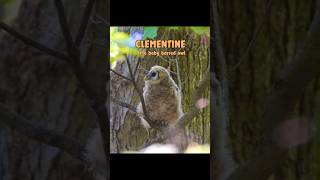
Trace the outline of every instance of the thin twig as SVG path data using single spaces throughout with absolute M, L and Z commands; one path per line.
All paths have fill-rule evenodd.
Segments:
M 98 24 L 102 23 L 106 26 L 109 27 L 110 25 L 110 23 L 102 17 L 96 14 L 91 18 L 92 23 Z
M 108 113 L 106 109 L 105 104 L 103 97 L 97 97 L 94 93 L 93 94 L 91 89 L 88 85 L 86 79 L 85 74 L 82 69 L 80 62 L 80 53 L 79 49 L 73 42 L 72 37 L 70 33 L 70 29 L 68 26 L 65 14 L 63 5 L 61 1 L 62 0 L 54 0 L 56 8 L 58 12 L 59 19 L 62 32 L 66 41 L 69 54 L 70 58 L 72 58 L 74 71 L 75 74 L 78 79 L 79 87 L 82 88 L 84 93 L 88 98 L 94 102 L 90 103 L 93 110 L 94 110 L 98 117 L 98 122 L 100 126 L 100 130 L 102 135 L 105 140 L 103 143 L 104 150 L 106 155 L 109 154 L 109 146 L 107 143 L 107 139 L 109 139 L 109 135 L 107 132 L 109 127 L 108 126 L 107 121 L 108 117 Z M 106 162 L 108 162 L 108 156 L 106 156 Z M 87 20 L 82 20 L 85 21 Z
M 59 60 L 63 60 L 64 62 L 68 62 L 70 59 L 67 54 L 52 49 L 45 46 L 40 43 L 35 41 L 28 37 L 20 33 L 6 24 L 2 22 L 0 22 L 0 29 L 2 29 L 15 38 L 20 40 L 27 45 L 28 45 L 41 51 L 58 59 Z
M 170 62 L 170 59 L 169 58 L 167 59 L 161 56 L 158 56 L 159 58 L 167 62 Z
M 141 102 L 143 113 L 145 117 L 144 117 L 147 122 L 148 122 L 151 127 L 152 125 L 152 124 L 149 117 L 146 107 L 145 103 L 144 98 L 138 86 L 137 85 L 135 80 L 134 77 L 131 67 L 129 60 L 127 56 L 125 56 L 129 71 L 131 78 L 131 80 L 139 96 Z
M 0 103 L 0 122 L 2 122 L 10 128 L 32 139 L 45 144 L 62 149 L 63 150 L 72 156 L 82 161 L 86 161 L 84 156 L 85 154 L 85 149 L 83 145 L 75 139 L 69 137 L 61 134 L 53 130 L 48 129 L 39 125 L 32 124 L 31 122 L 19 114 L 5 106 L 4 104 Z
M 89 1 L 86 7 L 85 11 L 83 15 L 82 21 L 78 32 L 76 37 L 75 44 L 77 46 L 79 46 L 81 43 L 84 37 L 87 27 L 90 17 L 93 7 L 95 0 L 89 0 Z
M 54 0 L 55 6 L 56 7 L 58 16 L 61 29 L 62 32 L 67 45 L 67 48 L 70 55 L 72 56 L 74 55 L 73 50 L 73 42 L 69 26 L 68 25 L 66 18 L 64 7 L 61 0 Z
M 137 114 L 136 108 L 130 104 L 127 103 L 119 100 L 114 97 L 111 97 L 111 101 L 112 101 L 120 106 L 124 107 L 128 109 Z
M 123 75 L 122 75 L 119 73 L 110 68 L 110 71 L 119 76 L 123 78 L 124 79 L 125 79 L 129 81 L 131 81 L 131 79 Z
M 176 69 L 177 73 L 176 73 L 178 81 L 179 90 L 181 98 L 182 99 L 183 99 L 182 96 L 182 87 L 180 75 L 180 71 L 178 62 L 178 58 L 176 58 L 175 61 L 176 65 Z
M 139 67 L 140 63 L 140 58 L 138 58 L 137 61 L 138 61 L 134 71 L 134 76 L 135 76 Z

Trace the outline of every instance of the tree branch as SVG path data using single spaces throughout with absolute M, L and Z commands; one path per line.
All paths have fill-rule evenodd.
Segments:
M 273 131 L 278 124 L 288 119 L 292 113 L 297 100 L 303 92 L 306 87 L 316 76 L 320 74 L 320 8 L 318 8 L 308 32 L 306 39 L 296 54 L 293 60 L 289 61 L 289 63 L 281 73 L 274 85 L 273 89 L 270 92 L 266 102 L 265 116 L 266 128 L 267 132 L 263 140 L 263 146 L 261 146 L 254 157 L 245 164 L 236 169 L 232 175 L 227 180 L 240 180 L 244 179 L 246 180 L 267 179 L 281 164 L 285 160 L 288 150 L 288 149 L 279 147 L 275 142 L 273 135 Z
M 177 135 L 180 136 L 183 131 L 184 133 L 184 129 L 187 124 L 191 122 L 193 118 L 197 116 L 201 109 L 196 105 L 197 101 L 201 98 L 202 94 L 205 92 L 206 88 L 209 84 L 210 80 L 210 72 L 208 67 L 207 71 L 202 79 L 199 83 L 197 87 L 193 92 L 191 100 L 191 105 L 188 111 L 181 116 L 174 127 L 170 127 L 162 129 L 159 129 L 163 132 L 163 136 L 159 137 L 156 137 L 155 139 L 144 145 L 144 147 L 148 146 L 155 142 L 165 142 L 165 140 L 174 140 Z M 182 144 L 175 144 L 179 147 L 183 148 L 183 143 L 184 143 L 182 139 L 178 142 Z
M 58 60 L 62 60 L 65 62 L 69 61 L 70 59 L 67 54 L 54 50 L 43 45 L 42 44 L 35 41 L 20 33 L 10 27 L 6 24 L 2 22 L 0 22 L 0 29 L 2 29 L 15 38 L 20 40 L 27 45 L 28 45 L 41 51 L 58 59 Z
M 67 44 L 68 51 L 70 57 L 73 61 L 74 68 L 74 72 L 78 80 L 79 86 L 83 91 L 83 92 L 91 102 L 89 103 L 96 114 L 98 118 L 98 123 L 100 126 L 100 131 L 104 140 L 103 141 L 103 145 L 106 156 L 107 155 L 109 154 L 109 145 L 107 142 L 109 139 L 109 135 L 108 131 L 109 129 L 108 122 L 109 116 L 107 110 L 105 106 L 105 97 L 97 96 L 88 85 L 86 75 L 81 66 L 80 61 L 80 54 L 79 47 L 75 46 L 72 39 L 64 11 L 64 8 L 61 0 L 54 0 L 56 8 L 58 13 L 61 29 Z M 87 9 L 89 11 L 91 4 L 88 4 Z M 81 35 L 80 31 L 79 38 L 80 39 L 85 35 Z M 87 25 L 83 25 L 84 31 L 85 31 Z M 109 163 L 108 156 L 106 158 L 106 162 Z M 100 4 L 104 4 L 103 0 Z M 84 18 L 83 21 L 87 21 Z M 86 12 L 88 13 L 90 17 L 90 13 Z M 100 5 L 96 5 L 96 7 Z
M 75 44 L 77 46 L 79 46 L 81 43 L 84 37 L 87 27 L 90 17 L 93 7 L 95 0 L 89 0 L 89 1 L 86 7 L 85 11 L 83 15 L 82 21 L 78 32 L 76 37 Z
M 202 79 L 199 83 L 197 87 L 194 91 L 191 98 L 191 106 L 187 112 L 181 117 L 180 117 L 176 126 L 181 128 L 186 126 L 200 111 L 200 108 L 197 107 L 196 104 L 198 100 L 199 100 L 209 84 L 210 76 L 210 74 L 209 67 L 206 73 L 205 73 L 203 78 Z
M 178 61 L 178 57 L 175 58 L 176 69 L 177 73 L 176 73 L 178 81 L 178 85 L 181 96 L 181 100 L 183 98 L 182 93 L 182 87 L 180 75 L 180 70 Z
M 58 16 L 61 29 L 62 32 L 67 45 L 67 48 L 69 53 L 72 58 L 74 54 L 74 46 L 72 38 L 70 31 L 70 29 L 67 22 L 64 8 L 63 4 L 61 0 L 54 0 L 55 6 L 56 7 Z
M 131 79 L 123 75 L 122 75 L 119 73 L 110 68 L 110 71 L 119 76 L 126 80 L 131 81 L 133 81 Z
M 131 78 L 131 80 L 139 96 L 141 103 L 143 112 L 145 117 L 144 117 L 147 122 L 148 122 L 151 127 L 153 127 L 153 125 L 150 120 L 146 107 L 145 103 L 144 98 L 139 88 L 136 83 L 131 67 L 129 60 L 127 56 L 125 56 L 129 71 Z M 155 126 L 154 128 L 156 128 Z
M 124 107 L 128 109 L 137 114 L 136 108 L 133 106 L 125 102 L 119 100 L 113 97 L 111 97 L 111 101 L 112 101 L 119 105 L 120 106 Z
M 105 155 L 110 154 L 108 149 L 109 145 L 106 143 L 109 138 L 108 129 L 108 114 L 105 106 L 103 97 L 98 97 L 85 85 L 86 79 L 85 75 L 83 72 L 80 65 L 80 52 L 73 42 L 66 18 L 63 5 L 61 0 L 54 0 L 58 15 L 62 33 L 67 44 L 68 54 L 58 52 L 36 42 L 19 33 L 0 21 L 0 29 L 3 29 L 11 35 L 29 45 L 57 58 L 67 60 L 64 62 L 74 61 L 74 67 L 75 73 L 78 79 L 79 83 L 85 94 L 93 103 L 89 102 L 98 117 L 101 131 L 104 139 L 104 145 Z M 22 116 L 0 104 L 0 117 L 4 117 L 1 120 L 9 127 L 29 137 L 38 141 L 64 150 L 71 155 L 85 162 L 83 155 L 86 153 L 83 145 L 68 137 L 60 134 L 52 130 L 46 129 L 45 127 L 34 125 L 23 117 Z M 80 31 L 77 35 L 79 44 L 83 38 L 89 17 L 84 17 L 88 13 L 86 10 L 83 20 Z M 108 164 L 108 156 L 106 156 L 106 161 Z M 87 9 L 88 7 L 93 5 L 88 4 Z
M 140 58 L 138 58 L 137 61 L 138 61 L 133 74 L 135 76 L 139 68 L 140 62 Z
M 109 21 L 106 20 L 102 17 L 97 14 L 94 14 L 92 18 L 91 19 L 92 22 L 96 24 L 101 24 L 101 23 L 105 25 L 107 27 L 111 26 L 110 25 Z
M 10 128 L 32 139 L 45 144 L 62 149 L 69 154 L 79 160 L 86 161 L 84 156 L 86 151 L 83 145 L 79 142 L 74 139 L 67 136 L 61 134 L 53 130 L 46 129 L 46 128 L 39 125 L 35 125 L 30 122 L 23 117 L 5 106 L 4 104 L 0 103 L 0 122 L 2 122 Z

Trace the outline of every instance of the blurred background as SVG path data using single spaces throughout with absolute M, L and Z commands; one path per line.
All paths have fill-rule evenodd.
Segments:
M 261 140 L 266 129 L 264 120 L 265 116 L 265 106 L 268 92 L 272 89 L 275 79 L 288 63 L 296 55 L 297 51 L 303 43 L 315 14 L 319 1 L 315 0 L 282 0 L 278 1 L 266 0 L 240 0 L 236 1 L 228 0 L 217 0 L 220 19 L 220 25 L 224 51 L 228 66 L 227 71 L 229 79 L 229 98 L 230 122 L 228 122 L 228 132 L 227 149 L 229 149 L 236 164 L 241 165 L 254 157 L 261 144 Z M 279 125 L 279 130 L 274 137 L 281 145 L 285 146 L 289 144 L 295 147 L 290 150 L 283 164 L 275 170 L 269 180 L 315 180 L 320 178 L 320 136 L 319 131 L 320 121 L 320 82 L 318 75 L 308 86 L 300 97 L 296 105 L 292 114 L 292 119 L 288 119 L 286 123 Z M 314 135 L 312 139 L 310 133 Z M 212 150 L 214 155 L 215 149 Z
M 30 137 L 30 132 L 24 130 L 23 125 L 8 123 L 13 116 L 8 116 L 8 111 L 4 112 L 4 107 L 17 114 L 29 123 L 34 125 L 38 131 L 33 132 L 44 139 L 48 138 L 41 127 L 52 130 L 56 133 L 71 138 L 84 146 L 92 130 L 97 127 L 97 115 L 93 110 L 90 101 L 79 86 L 79 80 L 75 75 L 73 67 L 60 59 L 49 55 L 25 43 L 4 31 L 3 22 L 21 34 L 51 49 L 61 52 L 67 53 L 65 40 L 62 34 L 57 11 L 54 2 L 50 0 L 0 0 L 0 102 L 1 106 L 0 117 L 0 180 L 69 180 L 73 179 L 93 180 L 93 176 L 89 173 L 88 168 L 80 159 L 66 153 L 65 149 L 55 147 L 64 140 L 48 145 Z M 101 23 L 97 26 L 98 19 L 93 24 L 90 18 L 89 24 L 79 49 L 81 62 L 85 63 L 85 69 L 82 73 L 91 92 L 97 95 L 104 103 L 105 99 L 106 76 L 105 69 L 107 48 L 103 48 L 92 42 L 105 43 L 106 35 L 106 25 Z M 77 35 L 88 0 L 66 0 L 62 2 L 65 10 L 65 14 L 72 36 Z M 106 0 L 97 0 L 93 8 L 96 15 L 100 15 L 101 19 L 106 19 Z
M 8 22 L 12 21 L 15 16 L 17 15 L 19 6 L 22 0 L 0 0 L 0 20 L 4 22 Z

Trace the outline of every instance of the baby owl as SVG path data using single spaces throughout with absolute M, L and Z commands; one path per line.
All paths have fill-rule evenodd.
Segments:
M 153 126 L 160 128 L 171 126 L 175 124 L 179 118 L 179 117 L 183 115 L 181 104 L 181 96 L 180 91 L 174 80 L 171 78 L 170 73 L 166 68 L 159 66 L 153 66 L 144 77 L 145 85 L 143 89 L 143 96 L 145 101 L 146 109 Z M 143 111 L 141 101 L 137 108 L 137 112 L 141 115 L 140 117 L 143 125 L 147 128 L 151 128 L 149 124 L 143 117 Z

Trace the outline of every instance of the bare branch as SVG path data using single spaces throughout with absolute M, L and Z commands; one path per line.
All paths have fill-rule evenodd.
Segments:
M 2 22 L 0 22 L 0 29 L 2 29 L 15 38 L 20 40 L 27 45 L 28 45 L 41 51 L 58 59 L 58 60 L 62 60 L 65 62 L 69 61 L 70 59 L 67 54 L 52 49 L 47 47 L 46 46 L 41 44 L 20 33 L 12 28 L 6 24 Z
M 119 76 L 126 80 L 131 81 L 133 81 L 131 79 L 123 75 L 122 75 L 119 73 L 110 68 L 110 71 Z
M 181 117 L 180 117 L 176 126 L 179 127 L 185 127 L 200 111 L 200 110 L 196 105 L 197 101 L 199 100 L 209 84 L 210 78 L 210 74 L 209 67 L 203 78 L 199 83 L 197 87 L 194 91 L 192 95 L 191 102 L 191 106 L 187 112 Z
M 133 84 L 139 96 L 141 103 L 143 112 L 145 117 L 144 117 L 147 122 L 148 122 L 150 126 L 153 126 L 150 120 L 150 118 L 147 111 L 145 103 L 144 98 L 138 86 L 137 85 L 135 80 L 134 77 L 131 67 L 129 60 L 127 56 L 125 56 L 131 78 Z
M 72 58 L 73 62 L 74 73 L 78 79 L 78 82 L 81 89 L 83 89 L 83 93 L 87 96 L 88 99 L 92 101 L 90 104 L 92 108 L 95 112 L 98 118 L 98 122 L 100 126 L 100 130 L 104 140 L 103 143 L 104 150 L 106 155 L 109 154 L 109 145 L 106 141 L 109 139 L 108 126 L 108 120 L 109 116 L 107 110 L 105 106 L 104 97 L 99 97 L 94 93 L 92 91 L 90 87 L 88 86 L 85 75 L 80 63 L 80 53 L 78 48 L 73 42 L 67 22 L 65 14 L 63 5 L 61 0 L 54 0 L 56 8 L 58 13 L 61 29 L 67 44 L 69 55 Z M 108 164 L 108 156 L 106 156 L 106 161 Z M 79 40 L 82 36 L 80 32 Z M 82 26 L 87 26 L 86 24 Z M 81 27 L 84 28 L 86 27 Z
M 62 1 L 60 0 L 54 0 L 55 6 L 57 10 L 59 21 L 62 33 L 63 33 L 64 38 L 66 42 L 68 51 L 72 58 L 74 54 L 73 52 L 73 48 L 74 48 L 72 37 L 70 31 L 70 29 L 68 25 L 66 17 L 65 12 Z
M 182 92 L 182 87 L 180 75 L 180 70 L 178 62 L 178 57 L 175 58 L 176 69 L 177 73 L 176 73 L 178 81 L 178 85 L 181 96 L 181 99 L 183 99 L 183 96 L 181 92 Z
M 158 56 L 158 57 L 166 62 L 170 62 L 170 59 L 169 58 L 167 59 L 161 56 Z
M 124 107 L 130 110 L 135 113 L 137 113 L 137 112 L 135 107 L 125 102 L 119 100 L 114 97 L 111 97 L 111 101 L 112 101 L 119 105 L 120 106 Z
M 134 71 L 134 76 L 135 76 L 139 67 L 140 63 L 140 58 L 138 58 L 138 60 L 136 61 L 138 61 Z
M 2 122 L 10 128 L 28 137 L 41 143 L 44 143 L 51 146 L 59 148 L 63 150 L 72 156 L 82 161 L 85 161 L 84 154 L 85 156 L 85 149 L 83 145 L 75 139 L 69 137 L 61 134 L 53 130 L 48 129 L 39 125 L 35 125 L 30 122 L 23 117 L 5 106 L 4 104 L 0 103 L 0 122 Z
M 86 7 L 85 11 L 83 15 L 82 21 L 78 32 L 76 37 L 75 44 L 77 46 L 79 46 L 81 43 L 84 37 L 87 27 L 90 17 L 93 7 L 95 0 L 89 0 L 89 1 Z
M 110 25 L 110 23 L 102 17 L 97 14 L 94 14 L 92 18 L 91 19 L 92 23 L 99 24 L 103 23 L 105 26 L 109 27 Z

